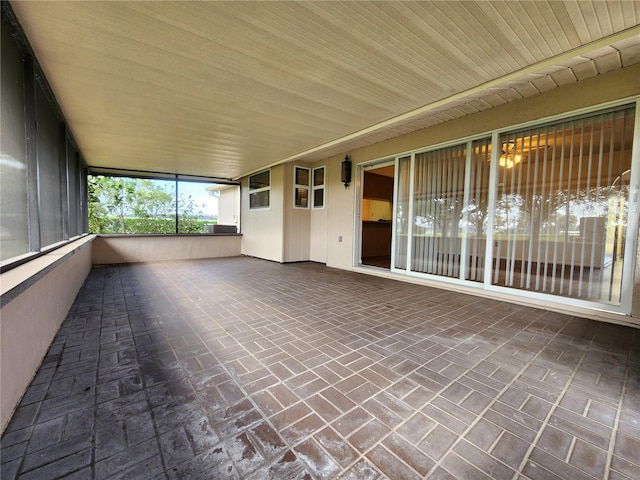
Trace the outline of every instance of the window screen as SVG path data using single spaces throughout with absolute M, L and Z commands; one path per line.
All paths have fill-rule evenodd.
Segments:
M 38 162 L 38 179 L 41 246 L 45 247 L 63 240 L 62 215 L 61 168 L 59 156 L 60 124 L 42 89 L 38 86 L 36 96 L 36 108 L 38 128 L 37 132 L 38 138 L 37 146 Z
M 1 71 L 1 80 L 2 90 L 0 111 L 2 138 L 0 146 L 0 235 L 2 239 L 1 260 L 9 258 L 29 252 L 27 172 L 25 136 L 25 107 L 23 91 L 23 68 L 22 59 L 9 33 L 9 29 L 2 27 Z

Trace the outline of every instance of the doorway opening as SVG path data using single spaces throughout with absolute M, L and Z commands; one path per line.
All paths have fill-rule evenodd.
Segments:
M 361 265 L 390 269 L 391 263 L 392 229 L 393 202 L 395 167 L 392 162 L 369 167 L 364 170 L 363 175 L 361 210 Z

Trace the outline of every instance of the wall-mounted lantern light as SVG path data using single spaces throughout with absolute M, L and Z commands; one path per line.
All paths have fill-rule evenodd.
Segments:
M 346 155 L 342 163 L 341 174 L 341 182 L 344 183 L 345 188 L 348 188 L 351 182 L 352 174 L 352 163 L 348 155 Z

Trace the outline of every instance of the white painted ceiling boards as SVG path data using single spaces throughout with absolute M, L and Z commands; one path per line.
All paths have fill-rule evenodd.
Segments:
M 106 167 L 233 178 L 288 159 L 312 161 L 368 144 L 640 62 L 640 1 L 474 1 L 354 2 L 328 1 L 209 2 L 15 1 L 11 3 L 89 165 Z

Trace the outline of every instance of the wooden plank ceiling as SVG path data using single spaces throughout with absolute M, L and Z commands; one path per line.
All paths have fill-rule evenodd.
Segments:
M 640 1 L 496 1 L 344 2 L 332 1 L 208 2 L 16 1 L 11 3 L 89 165 L 117 168 L 233 178 L 288 159 L 311 161 L 485 109 L 612 70 L 640 62 Z

